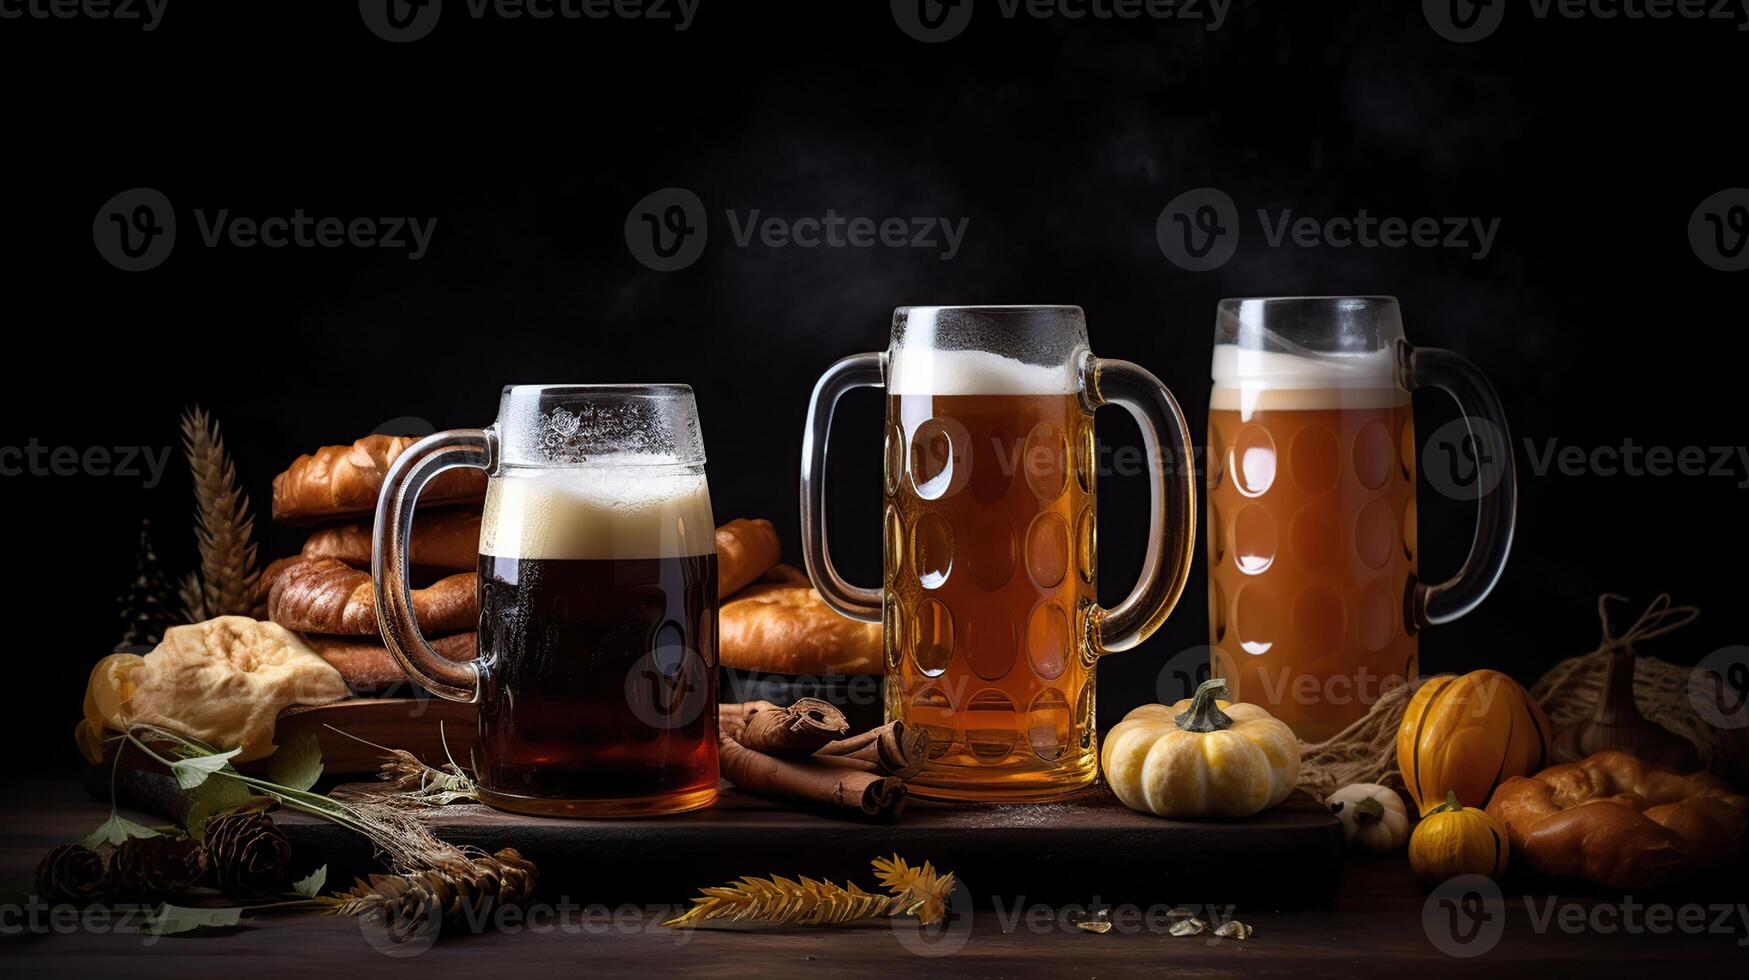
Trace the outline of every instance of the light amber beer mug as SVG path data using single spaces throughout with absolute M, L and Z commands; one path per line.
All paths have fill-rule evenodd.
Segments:
M 1046 800 L 1072 794 L 1096 778 L 1095 667 L 1098 656 L 1132 648 L 1160 627 L 1182 592 L 1193 552 L 1196 483 L 1185 419 L 1168 389 L 1139 366 L 1090 354 L 1082 309 L 1070 306 L 910 307 L 895 311 L 889 351 L 846 357 L 827 371 L 814 390 L 804 437 L 801 480 L 805 560 L 812 580 L 827 602 L 845 616 L 884 624 L 886 717 L 925 729 L 930 735 L 929 761 L 912 788 L 930 797 L 999 802 Z M 836 402 L 847 390 L 867 386 L 887 389 L 884 479 L 884 589 L 855 587 L 840 577 L 829 554 L 823 492 L 827 437 Z M 1108 611 L 1097 606 L 1094 409 L 1107 404 L 1123 406 L 1137 419 L 1145 440 L 1151 480 L 1149 543 L 1141 580 L 1123 602 Z
M 1515 478 L 1505 419 L 1492 386 L 1468 361 L 1447 350 L 1412 347 L 1405 341 L 1397 302 L 1388 296 L 1230 299 L 1219 304 L 1209 427 L 1207 548 L 1212 672 L 1225 678 L 1234 698 L 1264 706 L 1307 741 L 1325 740 L 1361 717 L 1383 692 L 1418 677 L 1418 630 L 1457 619 L 1477 606 L 1499 580 L 1515 528 Z M 1451 580 L 1436 585 L 1419 581 L 1417 569 L 1416 445 L 1410 391 L 1424 387 L 1442 388 L 1456 399 L 1465 418 L 1442 428 L 1429 444 L 1428 482 L 1445 494 L 1479 499 L 1479 522 L 1467 562 Z

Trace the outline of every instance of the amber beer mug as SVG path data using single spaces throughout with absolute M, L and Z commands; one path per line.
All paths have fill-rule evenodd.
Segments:
M 1193 553 L 1196 486 L 1185 419 L 1168 389 L 1132 362 L 1095 358 L 1088 349 L 1083 311 L 1070 305 L 1004 307 L 907 307 L 895 312 L 888 352 L 850 356 L 830 367 L 813 392 L 804 440 L 801 484 L 806 565 L 817 590 L 843 615 L 884 624 L 886 716 L 929 732 L 929 759 L 913 790 L 933 797 L 1000 802 L 1045 800 L 1069 795 L 1096 778 L 1095 669 L 1098 656 L 1134 647 L 1161 625 L 1182 593 Z M 859 588 L 842 580 L 829 554 L 823 494 L 827 438 L 835 405 L 847 389 L 884 386 L 887 394 L 884 478 L 884 589 Z M 1125 600 L 1110 611 L 1097 606 L 1094 409 L 1119 404 L 1137 418 L 1146 442 L 1152 488 L 1149 545 L 1141 580 Z
M 1468 361 L 1447 350 L 1411 347 L 1404 338 L 1398 302 L 1388 296 L 1230 299 L 1219 304 L 1209 429 L 1207 549 L 1212 667 L 1238 699 L 1265 706 L 1306 741 L 1325 740 L 1361 717 L 1382 692 L 1417 679 L 1417 631 L 1461 617 L 1483 601 L 1503 571 L 1515 527 L 1515 472 L 1503 413 L 1491 385 Z M 1441 387 L 1457 400 L 1465 418 L 1439 431 L 1467 437 L 1432 441 L 1428 482 L 1445 493 L 1479 498 L 1479 521 L 1468 560 L 1450 581 L 1428 585 L 1417 574 L 1416 444 L 1409 392 L 1422 387 Z
M 513 386 L 503 389 L 497 423 L 487 428 L 436 433 L 409 448 L 392 466 L 379 499 L 374 530 L 373 571 L 381 632 L 390 652 L 413 679 L 440 697 L 478 703 L 477 776 L 483 802 L 502 809 L 542 815 L 596 817 L 662 814 L 703 807 L 714 801 L 718 777 L 716 694 L 717 577 L 714 528 L 704 469 L 705 457 L 692 390 L 684 385 L 648 386 Z M 478 659 L 453 663 L 431 649 L 411 614 L 407 557 L 414 507 L 422 486 L 443 470 L 461 466 L 486 469 L 488 480 L 479 547 Z

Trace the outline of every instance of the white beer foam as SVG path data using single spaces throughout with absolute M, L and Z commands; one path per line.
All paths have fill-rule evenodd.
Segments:
M 1241 348 L 1231 343 L 1215 346 L 1212 373 L 1214 384 L 1210 408 L 1248 413 L 1259 410 L 1308 410 L 1383 407 L 1408 401 L 1408 395 L 1397 382 L 1395 355 L 1389 350 L 1350 354 L 1321 354 L 1313 356 Z
M 987 351 L 904 348 L 888 359 L 886 387 L 890 394 L 907 395 L 1052 395 L 1075 394 L 1079 389 L 1079 378 L 1074 364 L 1046 366 L 1030 364 Z
M 631 465 L 634 461 L 609 459 L 555 469 L 509 470 L 489 480 L 478 551 L 485 556 L 534 559 L 626 559 L 695 556 L 715 553 L 714 525 L 705 475 L 675 465 Z

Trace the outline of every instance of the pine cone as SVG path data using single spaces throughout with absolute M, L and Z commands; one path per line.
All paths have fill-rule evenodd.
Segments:
M 508 847 L 491 856 L 476 857 L 468 865 L 454 869 L 432 870 L 412 875 L 372 875 L 368 881 L 357 881 L 337 910 L 340 914 L 361 915 L 385 928 L 391 940 L 398 943 L 433 934 L 483 924 L 498 906 L 523 904 L 532 897 L 538 874 L 536 866 Z
M 69 904 L 83 906 L 102 899 L 107 882 L 107 870 L 101 857 L 81 844 L 66 844 L 50 850 L 38 865 L 36 873 L 36 895 L 52 905 Z
M 111 896 L 115 901 L 156 902 L 172 898 L 199 882 L 205 866 L 201 846 L 191 839 L 158 836 L 126 839 L 111 856 L 108 873 Z
M 264 811 L 248 810 L 220 814 L 209 819 L 205 826 L 205 844 L 208 864 L 218 885 L 226 894 L 238 899 L 258 898 L 277 893 L 286 880 L 292 856 L 289 841 Z

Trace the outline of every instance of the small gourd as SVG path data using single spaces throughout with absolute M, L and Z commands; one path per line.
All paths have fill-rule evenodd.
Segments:
M 1244 818 L 1281 803 L 1295 790 L 1300 768 L 1299 744 L 1289 727 L 1256 705 L 1217 700 L 1227 693 L 1223 678 L 1204 682 L 1192 697 L 1172 705 L 1150 704 L 1136 708 L 1106 735 L 1101 761 L 1106 780 L 1119 799 L 1129 808 L 1163 817 L 1184 818 Z
M 1401 799 L 1395 791 L 1375 783 L 1357 783 L 1342 788 L 1331 794 L 1326 803 L 1342 825 L 1345 838 L 1349 845 L 1361 847 L 1376 853 L 1385 853 L 1404 846 L 1409 837 L 1407 813 Z
M 1474 874 L 1496 878 L 1506 869 L 1510 851 L 1506 833 L 1498 822 L 1481 809 L 1460 805 L 1455 793 L 1448 793 L 1447 800 L 1427 813 L 1416 827 L 1409 844 L 1408 852 L 1411 868 L 1422 882 L 1433 885 L 1459 875 Z

